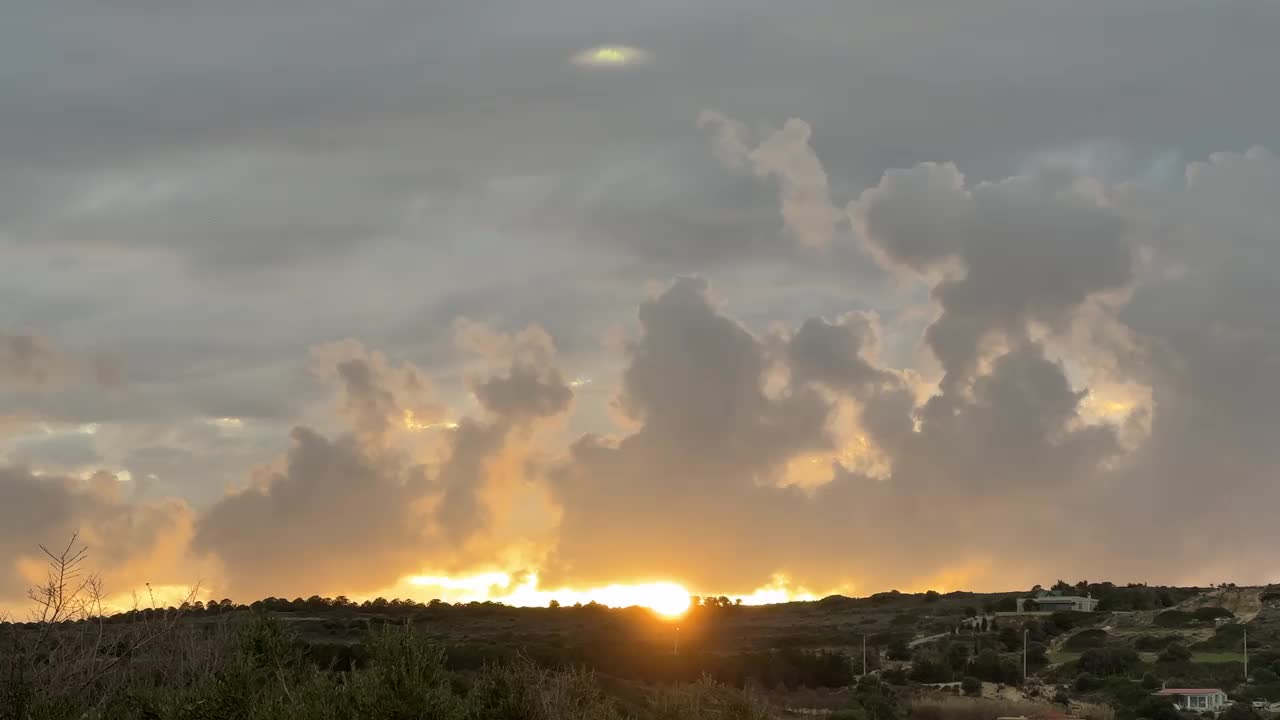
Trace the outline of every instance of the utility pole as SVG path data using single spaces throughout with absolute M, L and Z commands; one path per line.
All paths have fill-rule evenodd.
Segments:
M 862 675 L 865 676 L 867 672 L 866 649 L 866 635 L 864 634 L 862 638 Z
M 1029 631 L 1024 628 L 1024 641 L 1023 664 L 1023 681 L 1026 682 L 1027 678 L 1027 665 L 1028 643 L 1028 637 Z
M 1248 673 L 1248 656 L 1247 633 L 1247 628 L 1242 628 L 1243 632 L 1243 647 L 1244 669 L 1244 681 L 1247 685 L 1249 676 Z
M 673 647 L 673 655 L 678 655 L 679 635 L 679 626 L 675 626 L 674 640 Z

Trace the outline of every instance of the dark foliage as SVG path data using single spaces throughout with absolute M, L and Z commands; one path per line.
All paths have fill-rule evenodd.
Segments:
M 1063 650 L 1074 651 L 1083 651 L 1092 648 L 1097 648 L 1106 645 L 1109 639 L 1109 635 L 1105 630 L 1099 629 L 1085 629 L 1069 637 L 1063 646 Z
M 1076 663 L 1080 671 L 1100 676 L 1124 676 L 1132 672 L 1140 663 L 1140 659 L 1136 651 L 1128 648 L 1118 647 L 1107 647 L 1087 650 Z
M 1180 643 L 1174 643 L 1167 646 L 1160 654 L 1156 661 L 1163 664 L 1188 662 L 1192 659 L 1192 652 Z

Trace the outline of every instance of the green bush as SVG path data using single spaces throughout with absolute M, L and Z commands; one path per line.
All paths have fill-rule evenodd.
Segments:
M 1162 664 L 1178 663 L 1190 661 L 1192 657 L 1192 652 L 1182 644 L 1178 643 L 1168 645 L 1163 652 L 1161 652 L 1156 661 Z
M 1181 642 L 1181 636 L 1174 634 L 1169 635 L 1146 635 L 1138 637 L 1134 642 L 1134 646 L 1138 651 L 1149 652 L 1157 652 L 1162 650 L 1174 643 Z
M 1088 649 L 1077 662 L 1077 666 L 1082 672 L 1086 672 L 1101 676 L 1127 675 L 1140 663 L 1140 659 L 1136 651 L 1128 648 L 1114 647 Z
M 900 686 L 907 684 L 909 677 L 908 673 L 905 669 L 898 667 L 893 668 L 889 668 L 881 672 L 882 679 L 887 683 Z
M 932 650 L 924 650 L 916 653 L 913 657 L 910 678 L 916 682 L 927 683 L 943 683 L 952 681 L 952 671 L 950 665 L 942 655 Z
M 1261 715 L 1250 707 L 1246 705 L 1237 703 L 1229 706 L 1218 715 L 1218 720 L 1261 720 Z
M 967 676 L 962 679 L 960 687 L 965 694 L 969 696 L 977 696 L 981 694 L 982 688 L 982 681 L 975 677 L 971 676 Z
M 1252 672 L 1252 681 L 1261 684 L 1266 684 L 1280 682 L 1280 675 L 1270 669 L 1264 667 L 1256 669 Z
M 1196 619 L 1203 622 L 1210 622 L 1220 618 L 1227 618 L 1234 617 L 1233 613 L 1225 608 L 1210 606 L 1198 608 L 1193 614 Z
M 1209 639 L 1191 646 L 1194 650 L 1210 652 L 1240 651 L 1244 640 L 1245 625 L 1238 623 L 1227 623 L 1217 628 L 1213 636 Z M 1257 648 L 1263 643 L 1257 638 L 1249 638 L 1249 648 Z
M 1157 614 L 1153 619 L 1153 623 L 1158 626 L 1165 628 L 1180 628 L 1185 627 L 1195 622 L 1196 618 L 1194 614 L 1186 611 L 1178 610 L 1167 610 Z
M 1105 630 L 1099 629 L 1087 629 L 1076 633 L 1067 639 L 1062 648 L 1068 651 L 1081 651 L 1104 646 L 1107 642 L 1109 638 L 1109 634 Z
M 1078 675 L 1073 686 L 1078 692 L 1091 692 L 1102 688 L 1104 684 L 1101 678 L 1088 672 Z

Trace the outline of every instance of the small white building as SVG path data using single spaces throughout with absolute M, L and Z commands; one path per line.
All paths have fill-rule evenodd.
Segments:
M 1170 698 L 1175 706 L 1182 710 L 1189 711 L 1203 711 L 1216 712 L 1229 704 L 1227 696 L 1223 690 L 1215 688 L 1167 688 L 1160 691 L 1155 695 Z
M 1049 612 L 1068 611 L 1091 612 L 1096 610 L 1099 601 L 1089 596 L 1084 597 L 1058 594 L 1054 593 L 1046 593 L 1030 600 L 1035 606 L 1035 610 L 1039 612 Z M 1024 599 L 1019 598 L 1017 601 L 1018 613 L 1026 612 Z

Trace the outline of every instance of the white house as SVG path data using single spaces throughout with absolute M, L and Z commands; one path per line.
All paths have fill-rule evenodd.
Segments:
M 1089 596 L 1085 597 L 1064 595 L 1052 593 L 1046 593 L 1030 600 L 1036 607 L 1036 611 L 1043 612 L 1069 611 L 1092 612 L 1096 610 L 1099 601 Z M 1024 599 L 1017 600 L 1019 613 L 1025 612 Z
M 1215 712 L 1221 709 L 1229 703 L 1225 692 L 1216 688 L 1167 688 L 1160 691 L 1155 695 L 1170 698 L 1175 706 L 1182 710 L 1191 711 L 1206 711 Z

